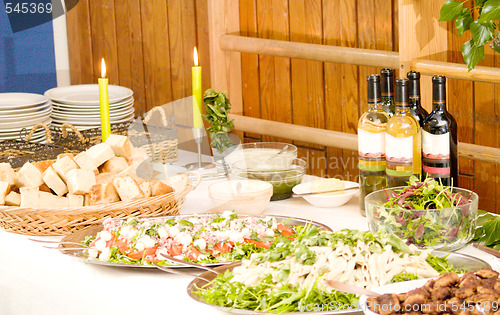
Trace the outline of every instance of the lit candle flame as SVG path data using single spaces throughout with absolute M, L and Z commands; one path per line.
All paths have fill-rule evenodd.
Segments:
M 104 78 L 106 77 L 106 67 L 105 63 L 104 58 L 102 58 L 101 67 L 101 77 Z
M 194 47 L 194 53 L 193 55 L 195 66 L 198 66 L 198 56 L 197 49 L 198 48 Z

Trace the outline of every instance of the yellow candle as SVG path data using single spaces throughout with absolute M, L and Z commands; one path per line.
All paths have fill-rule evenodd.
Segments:
M 201 117 L 202 109 L 202 87 L 201 70 L 201 66 L 198 66 L 198 56 L 196 46 L 194 49 L 194 61 L 195 65 L 192 69 L 192 82 L 193 104 L 193 128 L 203 128 L 202 115 Z
M 100 107 L 101 125 L 102 142 L 106 141 L 111 132 L 110 119 L 109 105 L 108 84 L 108 80 L 106 77 L 106 68 L 105 64 L 104 59 L 102 59 L 101 68 L 101 78 L 98 78 Z

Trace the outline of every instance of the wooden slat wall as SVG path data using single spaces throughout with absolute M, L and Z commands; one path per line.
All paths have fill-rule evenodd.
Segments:
M 100 58 L 105 57 L 108 66 L 110 82 L 133 88 L 136 100 L 136 113 L 189 95 L 193 45 L 198 46 L 203 70 L 203 89 L 210 87 L 210 72 L 207 0 L 108 0 L 96 1 L 82 0 L 67 16 L 72 84 L 95 83 L 100 73 Z M 356 133 L 358 116 L 366 109 L 366 75 L 379 72 L 380 68 L 317 62 L 242 53 L 242 86 L 244 115 L 272 120 L 347 132 Z M 331 45 L 398 51 L 399 34 L 398 23 L 398 0 L 239 0 L 240 29 L 243 35 L 265 38 Z M 449 80 L 449 108 L 459 124 L 459 141 L 500 147 L 500 89 L 497 85 L 460 80 Z M 308 160 L 310 174 L 356 180 L 357 172 L 357 152 L 323 147 L 297 141 L 300 155 Z M 500 165 L 460 159 L 459 186 L 477 190 L 481 197 L 480 208 L 500 213 Z M 453 23 L 448 23 L 448 62 L 462 62 L 460 47 L 468 38 L 458 38 Z M 246 133 L 244 141 L 282 141 L 286 140 Z M 481 65 L 500 66 L 500 57 L 487 50 L 488 57 Z
M 193 48 L 197 45 L 203 72 L 202 84 L 204 89 L 210 87 L 210 70 L 207 5 L 206 1 L 188 0 L 107 0 L 99 1 L 81 0 L 67 15 L 71 84 L 83 84 L 96 83 L 100 73 L 100 60 L 105 57 L 110 83 L 129 87 L 134 91 L 136 115 L 141 112 L 191 95 L 191 68 L 193 64 Z

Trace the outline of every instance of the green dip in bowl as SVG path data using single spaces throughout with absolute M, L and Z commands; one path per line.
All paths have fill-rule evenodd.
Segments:
M 284 170 L 275 170 L 252 168 L 247 168 L 245 161 L 240 161 L 232 165 L 231 168 L 238 178 L 243 178 L 266 181 L 273 185 L 273 194 L 270 201 L 282 200 L 288 198 L 292 195 L 292 188 L 301 183 L 306 170 L 306 162 L 301 159 L 294 159 L 289 168 Z

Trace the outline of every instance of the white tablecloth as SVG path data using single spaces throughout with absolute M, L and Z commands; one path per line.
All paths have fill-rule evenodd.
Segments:
M 186 293 L 186 287 L 193 278 L 169 274 L 161 271 L 131 268 L 106 267 L 86 263 L 61 253 L 56 250 L 43 248 L 43 244 L 30 241 L 27 236 L 0 231 L 0 315 L 51 315 L 68 314 L 73 315 L 86 314 L 90 315 L 109 314 L 219 314 L 215 309 L 192 300 Z M 326 224 L 335 230 L 346 228 L 367 230 L 366 219 L 359 214 L 358 200 L 355 196 L 347 205 L 337 208 L 317 208 L 311 206 L 301 198 L 294 198 L 270 203 L 264 214 L 281 215 L 312 219 Z M 190 193 L 181 211 L 184 214 L 202 212 L 212 207 L 208 195 L 207 186 L 217 181 L 213 180 L 201 183 L 196 190 Z M 494 269 L 499 270 L 500 265 L 497 258 L 469 246 L 460 251 L 483 259 L 490 263 Z

